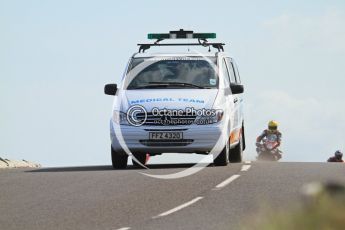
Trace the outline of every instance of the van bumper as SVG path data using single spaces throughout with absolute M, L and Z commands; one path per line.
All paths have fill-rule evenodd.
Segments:
M 220 122 L 213 124 L 203 125 L 171 126 L 141 126 L 137 127 L 128 125 L 119 125 L 110 120 L 110 132 L 111 142 L 113 150 L 119 153 L 125 154 L 124 148 L 121 146 L 120 142 L 128 148 L 131 152 L 140 153 L 160 154 L 161 153 L 201 153 L 205 154 L 212 150 L 219 139 L 221 135 L 224 122 Z M 183 139 L 170 141 L 152 140 L 149 139 L 149 132 L 156 132 L 158 131 L 183 132 Z M 115 133 L 114 129 L 118 130 L 118 137 Z

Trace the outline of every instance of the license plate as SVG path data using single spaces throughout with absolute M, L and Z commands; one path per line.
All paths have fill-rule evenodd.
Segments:
M 183 139 L 183 132 L 149 132 L 149 139 L 154 140 L 176 140 Z

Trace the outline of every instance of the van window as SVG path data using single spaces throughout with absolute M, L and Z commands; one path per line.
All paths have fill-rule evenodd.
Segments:
M 227 69 L 226 63 L 224 57 L 222 60 L 222 70 L 224 79 L 225 87 L 230 87 L 230 77 L 228 72 Z
M 194 56 L 188 57 L 172 57 L 166 56 L 168 57 L 138 57 L 132 58 L 128 67 L 127 73 L 133 69 L 137 66 L 145 61 L 149 62 L 153 62 L 158 60 L 160 59 L 164 60 L 168 60 L 171 59 L 171 60 L 175 59 L 186 60 L 191 59 L 189 60 L 198 59 L 204 59 L 210 61 L 215 65 L 218 63 L 216 63 L 217 59 L 214 57 L 192 57 Z
M 230 62 L 230 58 L 226 58 L 226 62 L 228 69 L 230 77 L 230 79 L 231 83 L 235 83 L 236 85 L 237 81 L 234 69 L 231 60 Z
M 238 66 L 237 66 L 236 62 L 232 62 L 235 72 L 238 85 L 239 84 L 241 84 L 241 80 L 240 75 L 238 70 Z
M 157 88 L 180 88 L 182 87 L 189 88 L 193 86 L 203 88 L 218 88 L 218 76 L 214 65 L 206 60 L 194 58 L 189 59 L 187 58 L 183 59 L 176 57 L 178 58 L 170 58 L 159 60 L 146 60 L 150 64 L 143 68 L 131 81 L 126 89 L 137 89 L 154 87 Z M 145 61 L 141 59 L 138 63 Z M 141 68 L 136 62 L 138 68 Z

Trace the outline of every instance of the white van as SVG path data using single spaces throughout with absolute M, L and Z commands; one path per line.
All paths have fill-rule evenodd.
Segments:
M 194 33 L 190 31 L 179 30 L 164 34 L 149 34 L 148 39 L 158 39 L 154 44 L 140 44 L 139 52 L 131 57 L 127 66 L 120 85 L 112 84 L 105 85 L 104 94 L 115 96 L 112 117 L 110 123 L 112 166 L 117 169 L 123 168 L 127 166 L 128 155 L 133 154 L 137 161 L 132 162 L 137 165 L 146 164 L 147 154 L 151 156 L 164 153 L 183 153 L 214 154 L 214 165 L 219 166 L 226 165 L 230 162 L 241 162 L 243 151 L 245 147 L 243 108 L 243 88 L 236 64 L 230 56 L 223 51 L 224 43 L 211 43 L 206 40 L 215 37 L 214 33 Z M 199 46 L 207 48 L 205 53 L 188 52 L 178 53 L 150 53 L 144 52 L 153 46 Z M 159 43 L 166 39 L 198 39 L 198 43 Z M 226 137 L 225 141 L 219 143 L 220 137 L 225 133 Z M 220 144 L 219 152 L 210 151 Z M 216 50 L 211 52 L 211 48 Z

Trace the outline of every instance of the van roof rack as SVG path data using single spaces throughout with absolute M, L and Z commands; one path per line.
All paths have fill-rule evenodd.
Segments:
M 139 48 L 139 53 L 144 53 L 146 50 L 151 48 L 151 46 L 199 46 L 208 47 L 210 52 L 210 47 L 212 46 L 214 48 L 218 49 L 218 51 L 224 51 L 224 43 L 210 43 L 206 40 L 208 39 L 212 39 L 216 38 L 216 33 L 194 33 L 193 31 L 189 31 L 181 29 L 177 31 L 171 31 L 168 33 L 149 33 L 148 35 L 148 39 L 155 39 L 157 40 L 153 43 L 145 44 L 138 44 Z M 164 43 L 162 44 L 158 42 L 160 42 L 167 39 L 198 39 L 198 43 Z

